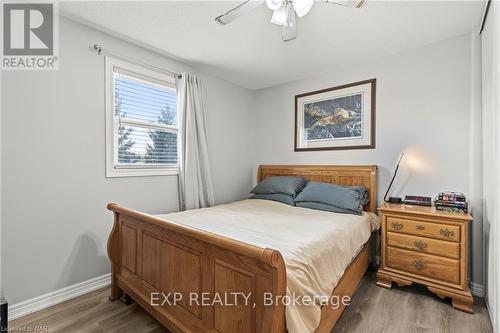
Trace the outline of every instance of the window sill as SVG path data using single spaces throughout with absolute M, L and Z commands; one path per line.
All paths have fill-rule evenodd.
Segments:
M 108 169 L 106 173 L 106 178 L 125 177 L 131 177 L 154 176 L 171 176 L 179 174 L 179 167 L 173 168 L 167 168 L 163 169 L 155 168 L 116 168 Z

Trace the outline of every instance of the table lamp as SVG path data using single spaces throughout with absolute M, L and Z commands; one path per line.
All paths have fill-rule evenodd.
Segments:
M 403 203 L 402 198 L 398 197 L 389 197 L 387 200 L 387 197 L 394 181 L 397 175 L 400 164 L 405 154 L 405 152 L 403 151 L 399 159 L 392 178 L 388 188 L 384 196 L 384 201 L 388 203 L 397 204 L 401 204 Z

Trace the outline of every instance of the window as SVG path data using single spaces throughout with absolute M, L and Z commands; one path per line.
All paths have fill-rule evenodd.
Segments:
M 106 62 L 107 106 L 107 177 L 166 175 L 178 173 L 178 122 L 175 79 L 165 74 L 107 57 Z

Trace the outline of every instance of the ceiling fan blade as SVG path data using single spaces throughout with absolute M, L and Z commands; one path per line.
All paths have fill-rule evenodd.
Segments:
M 215 18 L 216 22 L 222 25 L 226 25 L 230 23 L 237 18 L 258 7 L 263 4 L 266 0 L 247 0 L 234 8 L 219 16 Z
M 346 6 L 344 7 L 360 8 L 364 6 L 367 0 L 325 0 L 326 3 L 337 5 Z
M 295 23 L 294 25 L 290 27 L 288 26 L 282 26 L 282 38 L 284 42 L 286 42 L 296 38 L 297 36 L 297 31 Z

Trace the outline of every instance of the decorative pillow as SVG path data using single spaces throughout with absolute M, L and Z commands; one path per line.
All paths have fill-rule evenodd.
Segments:
M 322 203 L 305 201 L 303 202 L 297 202 L 294 204 L 298 207 L 308 208 L 317 210 L 321 210 L 331 212 L 340 213 L 351 214 L 359 215 L 363 214 L 357 211 L 353 211 L 346 209 L 340 208 L 335 206 Z
M 262 199 L 276 201 L 284 203 L 293 206 L 295 205 L 294 201 L 293 196 L 285 194 L 279 193 L 276 193 L 272 194 L 255 194 L 249 199 Z
M 266 178 L 254 187 L 250 192 L 256 194 L 268 194 L 281 193 L 289 195 L 294 196 L 303 189 L 307 182 L 304 178 L 300 177 L 288 176 L 273 176 Z
M 343 186 L 320 182 L 313 182 L 308 183 L 302 191 L 297 196 L 294 200 L 296 204 L 299 202 L 314 202 L 334 206 L 343 210 L 349 211 L 355 214 L 362 214 L 363 206 L 369 201 L 367 189 L 360 186 Z

